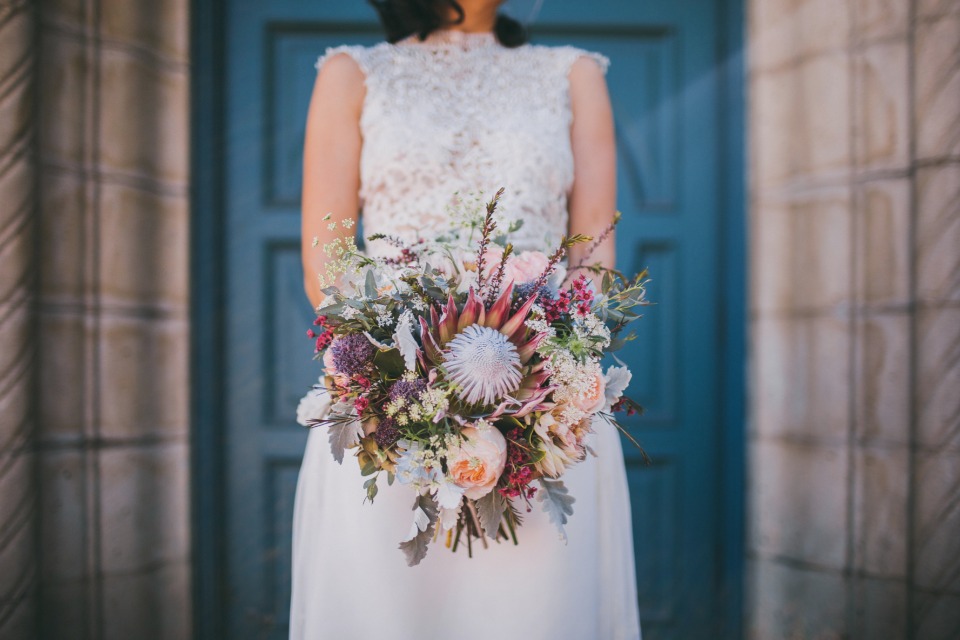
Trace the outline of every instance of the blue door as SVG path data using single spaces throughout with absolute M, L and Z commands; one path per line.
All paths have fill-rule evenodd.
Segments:
M 534 33 L 535 43 L 573 44 L 605 53 L 612 61 L 608 77 L 616 118 L 619 151 L 618 202 L 625 218 L 618 234 L 619 267 L 628 272 L 651 269 L 650 298 L 657 303 L 639 324 L 639 338 L 624 354 L 634 373 L 633 394 L 648 410 L 627 424 L 653 458 L 648 467 L 625 441 L 633 509 L 639 601 L 645 638 L 717 638 L 738 636 L 742 441 L 739 417 L 743 352 L 740 339 L 742 217 L 738 210 L 742 144 L 736 95 L 738 50 L 739 8 L 718 0 L 546 2 Z M 195 267 L 195 362 L 197 585 L 198 634 L 204 638 L 285 638 L 287 633 L 293 493 L 307 432 L 293 422 L 297 400 L 318 375 L 303 334 L 313 316 L 303 293 L 299 251 L 299 190 L 304 118 L 314 78 L 314 61 L 327 45 L 377 42 L 382 38 L 372 10 L 363 2 L 225 0 L 198 4 L 195 14 L 198 46 Z

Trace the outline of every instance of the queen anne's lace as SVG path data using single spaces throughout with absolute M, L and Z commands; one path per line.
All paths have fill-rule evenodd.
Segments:
M 567 227 L 567 202 L 573 182 L 573 161 L 569 132 L 571 121 L 568 75 L 572 63 L 583 54 L 594 58 L 605 72 L 610 62 L 604 55 L 569 46 L 551 47 L 527 44 L 516 48 L 501 47 L 492 33 L 466 33 L 455 30 L 433 31 L 423 43 L 413 36 L 395 44 L 381 43 L 370 47 L 352 46 L 329 47 L 317 62 L 318 70 L 327 58 L 339 53 L 351 55 L 366 76 L 366 93 L 360 125 L 363 138 L 360 197 L 365 234 L 386 233 L 409 240 L 436 235 L 448 229 L 448 211 L 457 198 L 487 200 L 501 187 L 507 187 L 498 209 L 506 220 L 523 219 L 524 225 L 510 237 L 518 249 L 544 249 L 555 245 Z M 388 250 L 383 243 L 371 243 L 367 250 L 375 253 Z

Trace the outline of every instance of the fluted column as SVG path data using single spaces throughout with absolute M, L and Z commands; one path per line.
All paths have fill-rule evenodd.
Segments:
M 35 623 L 37 498 L 33 444 L 35 421 L 31 407 L 35 374 L 35 346 L 33 326 L 36 181 L 34 103 L 35 51 L 34 46 L 34 11 L 29 1 L 0 2 L 0 638 L 34 638 Z

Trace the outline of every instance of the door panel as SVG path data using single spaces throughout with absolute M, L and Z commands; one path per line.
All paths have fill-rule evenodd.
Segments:
M 616 237 L 620 268 L 629 272 L 649 267 L 651 306 L 638 326 L 638 338 L 622 354 L 635 373 L 631 392 L 648 410 L 626 423 L 654 460 L 646 467 L 628 442 L 624 443 L 632 502 L 639 601 L 645 638 L 717 638 L 720 617 L 740 613 L 723 611 L 720 599 L 720 517 L 724 505 L 719 466 L 719 300 L 725 286 L 717 267 L 720 258 L 718 144 L 717 2 L 662 0 L 630 4 L 611 0 L 584 2 L 546 2 L 535 29 L 535 43 L 572 44 L 607 54 L 612 63 L 607 77 L 615 112 L 618 149 L 618 204 L 625 217 Z M 372 10 L 363 2 L 225 0 L 224 149 L 224 276 L 226 308 L 221 437 L 225 556 L 222 618 L 228 638 L 284 638 L 287 634 L 292 503 L 306 432 L 293 421 L 297 400 L 318 375 L 304 333 L 313 316 L 302 290 L 299 253 L 300 166 L 305 114 L 315 74 L 313 63 L 326 46 L 348 43 L 372 44 L 382 38 Z

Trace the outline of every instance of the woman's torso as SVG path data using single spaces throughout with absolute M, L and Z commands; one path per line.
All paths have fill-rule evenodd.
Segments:
M 365 234 L 386 233 L 408 239 L 445 232 L 451 207 L 457 200 L 485 202 L 501 187 L 506 188 L 499 210 L 505 221 L 523 219 L 523 226 L 510 237 L 519 249 L 544 249 L 555 245 L 567 227 L 567 201 L 573 182 L 573 159 L 569 135 L 572 116 L 570 107 L 568 73 L 573 61 L 583 54 L 594 57 L 605 70 L 609 61 L 602 55 L 569 46 L 551 47 L 527 44 L 513 49 L 501 46 L 492 34 L 445 30 L 432 32 L 423 43 L 412 36 L 396 44 L 382 43 L 369 47 L 344 46 L 328 49 L 323 58 L 344 50 L 357 61 L 366 77 L 366 92 L 360 124 L 363 141 L 360 166 L 360 194 Z M 383 242 L 368 245 L 370 252 L 388 251 Z

